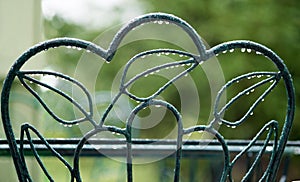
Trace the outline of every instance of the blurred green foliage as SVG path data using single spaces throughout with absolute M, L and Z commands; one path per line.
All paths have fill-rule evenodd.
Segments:
M 300 55 L 300 1 L 293 0 L 289 1 L 280 0 L 276 1 L 266 0 L 245 0 L 203 1 L 193 0 L 187 1 L 183 0 L 169 1 L 144 0 L 145 13 L 154 12 L 163 12 L 173 14 L 188 22 L 211 47 L 226 41 L 242 39 L 255 41 L 267 46 L 277 53 L 285 62 L 293 77 L 296 90 L 296 100 L 299 100 L 300 76 L 298 59 Z M 285 94 L 282 82 L 275 91 L 254 111 L 254 115 L 232 135 L 232 131 L 224 127 L 219 130 L 227 138 L 251 138 L 263 124 L 271 119 L 277 119 L 282 124 L 286 108 Z M 181 49 L 176 45 L 166 42 L 151 40 L 130 42 L 119 49 L 112 63 L 103 66 L 97 76 L 95 91 L 109 90 L 119 71 L 130 58 L 139 52 L 156 48 L 165 47 Z M 221 55 L 217 57 L 222 67 L 224 75 L 227 81 L 238 75 L 252 71 L 276 70 L 273 64 L 266 63 L 266 59 L 252 54 L 245 55 L 236 51 L 230 55 Z M 46 39 L 61 37 L 70 37 L 93 41 L 98 40 L 97 37 L 107 30 L 92 30 L 82 26 L 69 23 L 56 15 L 53 19 L 44 21 Z M 51 69 L 71 75 L 75 74 L 79 61 L 82 57 L 82 51 L 62 49 L 52 50 L 46 53 L 49 64 L 51 63 Z M 198 124 L 208 123 L 210 116 L 211 103 L 209 89 L 209 82 L 203 69 L 200 68 L 190 74 L 196 83 L 201 104 L 201 113 L 190 119 L 199 118 Z M 171 138 L 177 135 L 171 131 L 175 128 L 175 120 L 168 112 L 163 121 L 173 120 L 170 122 L 163 122 L 151 128 L 139 132 L 139 137 L 150 138 L 161 138 L 172 132 Z M 235 104 L 226 115 L 229 119 L 235 119 L 241 116 L 257 96 L 261 94 L 264 88 L 252 94 L 253 98 L 246 98 Z M 68 131 L 58 125 L 55 131 L 46 130 L 49 127 L 53 127 L 53 123 L 48 122 L 41 127 L 45 129 L 45 136 L 68 137 L 80 136 L 82 131 L 77 126 Z M 166 81 L 160 77 L 154 80 L 150 79 L 141 80 L 132 87 L 132 92 L 141 92 L 145 94 Z M 162 94 L 163 98 L 179 108 L 181 104 L 176 88 L 172 87 Z M 297 107 L 294 125 L 289 139 L 295 140 L 300 138 L 299 107 Z M 52 105 L 57 111 L 65 114 L 65 109 L 55 107 L 61 104 L 46 92 L 41 92 L 45 98 L 50 98 L 47 103 Z M 233 88 L 227 92 L 229 99 L 250 83 L 241 83 L 237 88 Z M 47 120 L 52 118 L 41 109 L 42 118 Z M 150 113 L 146 110 L 139 114 L 146 116 Z M 70 110 L 68 117 L 77 117 Z M 87 160 L 86 163 L 92 162 L 91 166 L 100 164 Z M 188 162 L 184 162 L 186 166 L 193 165 Z M 155 167 L 150 166 L 151 170 L 155 172 Z M 187 171 L 182 171 L 183 174 L 189 175 Z M 132 106 L 138 104 L 131 101 Z M 106 108 L 101 106 L 97 108 Z M 191 136 L 196 138 L 200 136 Z M 92 57 L 94 59 L 101 59 Z
M 297 70 L 300 64 L 296 60 L 299 56 L 300 45 L 298 43 L 300 40 L 299 22 L 300 14 L 298 1 L 250 1 L 241 1 L 237 0 L 233 1 L 182 1 L 184 0 L 159 2 L 159 1 L 144 1 L 146 12 L 163 12 L 173 14 L 185 20 L 194 27 L 201 37 L 207 41 L 211 47 L 225 41 L 243 39 L 255 41 L 267 46 L 277 53 L 285 62 L 293 76 L 296 92 L 300 86 L 297 80 L 299 73 Z M 234 53 L 235 54 L 220 56 L 218 58 L 223 70 L 226 80 L 228 80 L 239 74 L 251 71 L 274 70 L 273 64 L 266 64 L 266 61 L 257 56 Z M 113 63 L 107 66 L 109 68 L 101 70 L 101 84 L 95 86 L 100 89 L 108 89 L 121 66 L 134 55 L 139 52 L 153 48 L 165 47 L 165 44 L 160 43 L 153 41 L 145 41 L 141 43 L 136 42 L 125 46 L 119 49 Z M 93 40 L 105 30 L 93 30 L 66 22 L 59 17 L 55 17 L 51 20 L 45 20 L 45 29 L 47 38 L 62 37 L 64 36 L 81 38 L 87 40 Z M 260 108 L 255 114 L 256 118 L 262 118 L 269 119 L 273 116 L 279 114 L 278 120 L 283 120 L 284 113 L 286 108 L 282 99 L 285 94 L 282 90 L 271 95 L 268 105 Z M 63 49 L 61 54 L 51 54 L 51 59 L 57 61 L 60 69 L 73 71 L 77 64 L 76 57 L 78 61 L 81 52 L 73 52 L 69 54 L 63 54 Z M 208 104 L 208 107 L 201 107 L 202 119 L 207 120 L 210 107 L 210 102 L 205 95 L 201 96 L 201 93 L 206 93 L 208 88 L 200 80 L 196 84 L 201 91 L 199 91 L 201 102 Z M 295 139 L 300 138 L 300 125 L 297 121 L 299 116 L 297 111 L 294 125 L 290 139 Z M 243 112 L 242 108 L 238 106 L 233 109 L 231 115 L 236 115 Z M 60 60 L 75 60 L 70 63 L 62 64 Z M 196 77 L 204 76 L 199 73 L 192 73 Z M 258 126 L 244 124 L 248 127 L 253 128 Z M 297 91 L 296 96 L 296 101 L 300 97 Z M 171 98 L 176 93 L 171 91 Z M 175 103 L 176 106 L 180 106 L 180 103 Z M 144 92 L 151 88 L 151 85 L 148 89 L 144 89 Z M 279 110 L 274 114 L 273 110 Z M 57 58 L 53 59 L 55 55 Z

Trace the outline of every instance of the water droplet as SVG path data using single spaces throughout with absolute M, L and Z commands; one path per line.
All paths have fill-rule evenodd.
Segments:
M 257 75 L 257 78 L 261 78 L 263 76 L 261 75 Z
M 250 53 L 251 53 L 252 50 L 251 49 L 247 49 L 247 52 Z
M 187 77 L 188 75 L 188 73 L 187 73 L 183 76 Z
M 161 71 L 159 70 L 154 71 L 157 73 Z
M 165 21 L 165 24 L 169 24 L 171 22 Z
M 140 58 L 144 59 L 146 56 L 147 55 L 144 55 Z
M 115 133 L 117 132 L 112 132 L 113 135 L 117 134 Z
M 176 53 L 172 53 L 172 55 L 176 55 Z
M 220 121 L 217 123 L 220 125 L 222 125 L 222 122 Z
M 251 117 L 254 113 L 252 112 L 250 113 Z
M 169 69 L 171 67 L 167 67 L 164 69 Z
M 141 102 L 137 100 L 136 99 L 136 103 L 140 104 L 139 103 Z
M 153 75 L 154 73 L 155 72 L 151 72 L 150 75 Z
M 225 54 L 227 51 L 228 50 L 225 50 L 221 52 Z
M 263 102 L 266 100 L 264 98 L 260 100 Z
M 253 77 L 247 77 L 247 79 L 251 79 Z
M 180 66 L 178 65 L 175 66 L 176 68 Z
M 216 54 L 216 57 L 220 55 L 218 54 Z
M 68 125 L 66 124 L 63 125 L 64 127 L 68 127 Z
M 165 55 L 169 55 L 170 53 L 169 52 L 165 52 Z
M 162 106 L 160 105 L 155 105 L 156 108 L 160 108 Z
M 231 126 L 232 129 L 233 127 L 233 129 L 237 127 L 235 126 Z
M 74 124 L 77 126 L 79 126 L 79 123 Z
M 267 149 L 265 150 L 269 152 L 273 150 L 273 147 L 271 146 L 267 146 L 266 148 Z
M 247 92 L 246 95 L 249 95 L 250 93 L 251 92 Z
M 266 131 L 270 130 L 268 129 L 270 128 L 266 128 Z
M 232 52 L 230 53 L 234 52 L 234 49 L 230 49 L 229 52 Z
M 68 50 L 69 49 L 73 48 L 71 46 L 67 46 Z
M 157 56 L 160 56 L 161 54 L 162 53 L 158 53 Z
M 32 82 L 34 81 L 29 81 L 30 84 L 34 83 Z
M 255 90 L 256 89 L 253 89 L 249 92 L 254 92 Z
M 261 55 L 262 53 L 258 51 L 254 52 L 258 55 Z
M 86 50 L 86 52 L 90 53 L 91 51 L 90 50 Z
M 241 48 L 241 52 L 245 52 L 247 50 L 245 48 Z
M 79 47 L 78 48 L 77 46 L 77 50 L 80 51 L 83 49 Z
M 229 125 L 225 125 L 229 128 L 232 126 Z
M 270 80 L 270 84 L 271 83 L 275 80 Z
M 120 136 L 121 134 L 120 133 L 116 133 L 116 135 Z
M 160 20 L 159 22 L 158 20 L 158 24 L 163 24 L 164 22 Z
M 236 83 L 239 83 L 239 80 L 237 80 Z
M 183 57 L 185 55 L 180 54 L 179 57 Z
M 145 74 L 144 77 L 148 77 L 148 74 Z

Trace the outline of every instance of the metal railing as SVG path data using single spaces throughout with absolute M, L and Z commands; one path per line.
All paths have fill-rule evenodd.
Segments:
M 29 49 L 19 57 L 11 68 L 5 80 L 2 91 L 1 102 L 2 119 L 7 139 L 1 142 L 1 153 L 7 154 L 9 147 L 14 163 L 20 181 L 32 181 L 26 165 L 25 159 L 26 155 L 33 155 L 49 180 L 53 180 L 40 158 L 40 154 L 55 156 L 66 166 L 71 176 L 71 181 L 82 181 L 79 164 L 80 156 L 100 156 L 99 152 L 95 149 L 95 145 L 113 155 L 125 157 L 127 166 L 127 181 L 133 181 L 132 171 L 133 167 L 132 161 L 135 156 L 161 155 L 171 152 L 175 158 L 174 181 L 179 181 L 180 175 L 181 158 L 189 156 L 200 156 L 217 154 L 223 156 L 224 163 L 220 181 L 233 181 L 232 169 L 238 159 L 248 153 L 256 153 L 254 159 L 242 181 L 250 180 L 263 155 L 268 155 L 269 159 L 266 167 L 259 178 L 263 181 L 274 181 L 283 153 L 294 153 L 299 150 L 299 143 L 287 142 L 294 116 L 295 106 L 294 88 L 291 77 L 287 68 L 281 59 L 272 51 L 266 47 L 254 42 L 241 40 L 237 41 L 226 42 L 211 48 L 207 49 L 203 42 L 194 29 L 187 23 L 179 18 L 172 15 L 159 13 L 145 15 L 132 20 L 117 33 L 107 50 L 102 48 L 91 42 L 69 38 L 59 38 L 43 42 Z M 172 49 L 154 49 L 137 54 L 128 61 L 123 72 L 120 83 L 119 91 L 112 100 L 99 121 L 94 120 L 94 108 L 91 94 L 83 84 L 71 77 L 61 73 L 50 71 L 21 71 L 22 66 L 31 58 L 40 52 L 63 46 L 70 46 L 86 50 L 95 54 L 110 62 L 113 58 L 123 38 L 133 29 L 143 24 L 158 21 L 167 22 L 167 24 L 175 24 L 187 33 L 197 48 L 198 54 Z M 181 114 L 175 106 L 166 101 L 159 99 L 159 95 L 173 83 L 192 71 L 201 64 L 217 54 L 230 52 L 239 49 L 249 52 L 253 51 L 266 57 L 275 64 L 278 70 L 273 72 L 253 72 L 241 75 L 227 82 L 218 93 L 214 104 L 213 119 L 206 125 L 200 125 L 184 128 Z M 93 128 L 78 139 L 46 139 L 32 124 L 26 123 L 22 124 L 20 138 L 16 139 L 12 128 L 9 109 L 10 105 L 10 95 L 13 83 L 17 79 L 32 94 L 51 117 L 61 124 L 69 126 L 87 123 Z M 286 119 L 282 128 L 278 128 L 278 122 L 274 120 L 267 122 L 251 140 L 225 140 L 222 134 L 217 130 L 222 125 L 228 126 L 234 129 L 243 123 L 252 115 L 253 111 L 276 86 L 283 79 L 287 95 Z M 146 107 L 158 106 L 170 111 L 177 120 L 177 140 L 137 140 L 132 137 L 132 126 L 136 115 Z M 146 97 L 140 97 L 127 90 L 136 80 L 160 70 L 167 69 L 175 66 L 185 66 L 185 70 L 167 82 L 151 95 Z M 75 108 L 81 112 L 82 117 L 72 120 L 65 120 L 56 114 L 29 84 L 34 84 L 44 87 L 61 96 L 71 103 Z M 129 69 L 133 63 L 139 59 L 153 54 L 162 54 L 166 55 L 175 54 L 184 57 L 181 61 L 163 64 L 156 66 L 136 75 L 127 82 L 125 78 Z M 233 121 L 226 120 L 223 116 L 225 111 L 240 98 L 255 89 L 267 83 L 271 83 L 259 98 L 255 100 L 248 110 L 240 119 Z M 140 103 L 131 111 L 124 127 L 120 127 L 106 124 L 107 117 L 120 97 L 124 95 Z M 88 106 L 84 107 L 67 93 L 35 78 L 38 75 L 50 75 L 71 83 L 81 89 L 88 102 Z M 253 77 L 262 78 L 259 82 L 252 85 L 240 92 L 225 104 L 221 105 L 221 98 L 227 89 L 236 83 Z M 184 140 L 184 137 L 196 132 L 205 132 L 214 136 L 215 140 L 206 141 Z M 120 135 L 124 139 L 108 140 L 93 140 L 92 137 L 101 132 L 109 132 Z M 64 156 L 73 156 L 73 165 L 63 158 Z M 259 139 L 265 135 L 265 140 Z M 38 137 L 32 139 L 33 134 Z

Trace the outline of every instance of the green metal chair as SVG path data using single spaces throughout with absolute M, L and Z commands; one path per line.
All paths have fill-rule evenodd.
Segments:
M 215 143 L 220 147 L 223 154 L 224 163 L 220 181 L 233 181 L 232 169 L 238 159 L 253 149 L 262 135 L 266 134 L 265 140 L 261 142 L 253 162 L 241 181 L 248 181 L 265 153 L 268 153 L 270 157 L 265 170 L 260 177 L 260 181 L 274 181 L 280 164 L 292 125 L 295 108 L 294 88 L 291 77 L 287 68 L 281 59 L 272 51 L 266 47 L 254 42 L 241 40 L 222 43 L 208 50 L 194 29 L 187 23 L 176 16 L 160 13 L 153 13 L 144 15 L 132 20 L 121 29 L 115 36 L 107 50 L 87 41 L 70 38 L 58 38 L 43 42 L 30 48 L 17 59 L 7 75 L 2 89 L 1 104 L 2 119 L 7 139 L 18 177 L 20 181 L 32 181 L 26 163 L 24 150 L 31 150 L 39 165 L 49 180 L 54 181 L 40 158 L 38 144 L 42 144 L 46 150 L 57 158 L 67 167 L 71 177 L 70 181 L 82 181 L 79 164 L 80 156 L 87 151 L 84 146 L 88 145 L 88 140 L 95 135 L 102 132 L 112 132 L 123 136 L 124 140 L 114 141 L 110 145 L 121 145 L 126 147 L 120 151 L 125 152 L 127 168 L 127 181 L 133 181 L 132 162 L 135 144 L 150 145 L 148 140 L 135 140 L 132 136 L 132 125 L 136 115 L 142 110 L 150 106 L 158 106 L 166 108 L 174 115 L 177 121 L 177 139 L 173 141 L 160 141 L 162 145 L 171 145 L 175 147 L 174 153 L 175 157 L 174 176 L 174 181 L 180 181 L 180 169 L 183 150 L 190 151 L 184 147 L 188 141 L 183 141 L 183 137 L 195 132 L 204 131 L 216 137 Z M 160 21 L 176 25 L 186 32 L 196 46 L 198 53 L 196 54 L 174 49 L 156 49 L 143 52 L 136 55 L 127 62 L 120 83 L 120 89 L 107 108 L 99 122 L 94 119 L 92 96 L 83 84 L 71 77 L 57 72 L 47 71 L 25 71 L 21 69 L 26 62 L 40 52 L 63 46 L 80 48 L 100 56 L 108 62 L 112 61 L 121 41 L 133 29 L 143 24 Z M 178 109 L 169 102 L 159 99 L 159 95 L 174 82 L 193 70 L 203 62 L 218 54 L 231 52 L 236 49 L 251 51 L 261 54 L 276 65 L 278 72 L 254 72 L 241 75 L 229 81 L 222 87 L 217 96 L 214 104 L 213 119 L 206 125 L 197 125 L 187 128 L 182 127 L 184 122 Z M 71 126 L 83 123 L 89 123 L 93 128 L 78 140 L 47 140 L 42 135 L 32 124 L 26 123 L 22 124 L 20 138 L 16 139 L 13 128 L 14 123 L 10 120 L 10 98 L 13 82 L 18 79 L 23 85 L 37 100 L 49 115 L 60 124 Z M 287 102 L 286 117 L 282 129 L 278 128 L 278 122 L 273 120 L 266 123 L 255 136 L 244 144 L 240 151 L 235 151 L 236 155 L 232 156 L 229 147 L 230 141 L 224 139 L 223 135 L 218 131 L 219 125 L 235 128 L 242 124 L 251 116 L 254 109 L 276 86 L 280 80 L 283 80 L 287 95 Z M 140 97 L 132 93 L 127 89 L 134 81 L 151 73 L 177 65 L 185 65 L 186 69 L 161 87 L 154 93 L 147 97 Z M 35 90 L 30 86 L 29 82 L 43 87 L 62 96 L 81 112 L 82 117 L 72 120 L 65 120 L 52 111 Z M 133 63 L 141 58 L 153 54 L 162 54 L 167 55 L 172 54 L 183 55 L 185 59 L 181 61 L 159 65 L 138 74 L 129 81 L 125 81 L 126 74 Z M 269 82 L 272 82 L 263 94 L 254 102 L 246 113 L 239 119 L 235 121 L 226 120 L 223 116 L 225 111 L 230 108 L 233 103 L 256 88 Z M 130 112 L 125 128 L 106 124 L 106 118 L 120 97 L 124 95 L 140 103 Z M 51 75 L 71 83 L 82 90 L 88 102 L 88 106 L 84 107 L 68 94 L 56 88 L 33 77 L 32 75 Z M 254 77 L 264 78 L 257 83 L 245 89 L 235 96 L 224 105 L 220 103 L 223 95 L 228 88 L 240 81 Z M 73 164 L 69 163 L 54 145 L 58 144 L 70 144 L 74 148 L 66 149 L 73 157 Z M 31 138 L 31 132 L 39 138 L 35 139 Z

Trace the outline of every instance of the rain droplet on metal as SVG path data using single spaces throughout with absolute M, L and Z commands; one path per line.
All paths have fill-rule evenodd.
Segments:
M 241 48 L 241 52 L 245 52 L 246 50 L 246 48 Z

